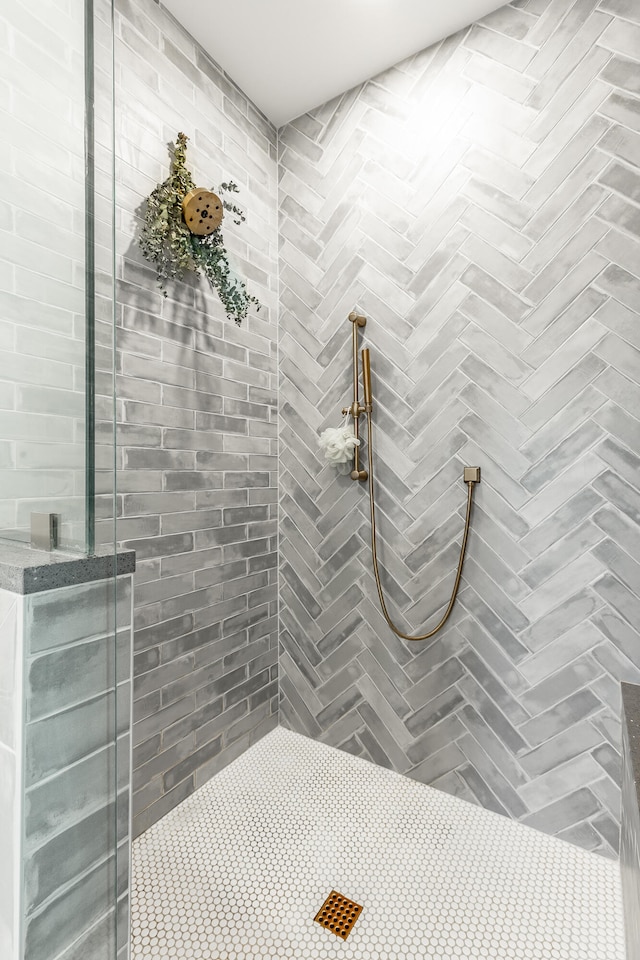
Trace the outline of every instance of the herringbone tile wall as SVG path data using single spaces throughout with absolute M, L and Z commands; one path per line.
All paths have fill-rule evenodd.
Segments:
M 289 726 L 597 851 L 617 850 L 619 816 L 619 679 L 640 681 L 640 208 L 640 11 L 634 0 L 520 0 L 281 130 L 281 712 Z M 374 370 L 376 455 L 383 576 L 396 618 L 411 631 L 430 623 L 449 595 L 460 542 L 464 501 L 462 464 L 480 464 L 483 469 L 461 595 L 451 622 L 433 642 L 415 648 L 394 638 L 380 616 L 370 565 L 367 489 L 323 464 L 316 445 L 318 430 L 338 424 L 350 387 L 349 311 L 356 305 L 370 318 L 366 330 Z

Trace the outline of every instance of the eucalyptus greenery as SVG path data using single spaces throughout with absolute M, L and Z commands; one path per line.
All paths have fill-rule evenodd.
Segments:
M 182 279 L 187 271 L 202 272 L 216 290 L 228 316 L 238 324 L 246 317 L 251 304 L 260 309 L 260 302 L 248 293 L 245 283 L 232 272 L 220 227 L 207 236 L 197 236 L 191 233 L 183 218 L 182 202 L 187 193 L 197 187 L 186 165 L 186 154 L 188 138 L 184 133 L 178 133 L 169 177 L 155 188 L 148 199 L 140 240 L 140 247 L 145 258 L 155 264 L 158 283 L 167 297 L 166 285 L 168 281 Z M 240 192 L 238 186 L 232 181 L 221 184 L 217 191 L 223 203 L 224 209 L 231 213 L 236 224 L 242 223 L 245 219 L 244 213 L 229 197 Z

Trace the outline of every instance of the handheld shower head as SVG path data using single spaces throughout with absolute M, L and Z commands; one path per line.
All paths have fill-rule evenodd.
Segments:
M 365 410 L 370 411 L 372 407 L 371 370 L 370 363 L 370 352 L 368 348 L 362 349 L 363 381 L 364 394 Z

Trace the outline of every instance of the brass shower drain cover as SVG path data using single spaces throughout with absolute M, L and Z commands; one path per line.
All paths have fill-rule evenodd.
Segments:
M 346 941 L 362 911 L 363 907 L 332 889 L 329 896 L 313 920 L 326 928 L 342 939 Z

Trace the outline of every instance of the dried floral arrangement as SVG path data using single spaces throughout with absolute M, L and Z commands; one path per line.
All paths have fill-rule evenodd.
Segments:
M 204 236 L 195 234 L 184 219 L 183 204 L 186 197 L 198 189 L 186 165 L 187 135 L 178 133 L 169 177 L 155 188 L 148 198 L 140 240 L 140 246 L 144 257 L 155 265 L 158 282 L 166 297 L 166 283 L 171 280 L 181 280 L 187 272 L 202 273 L 217 292 L 229 318 L 239 324 L 247 315 L 250 305 L 260 309 L 260 302 L 247 291 L 246 284 L 232 270 L 223 240 L 221 228 L 222 210 L 219 215 L 220 223 Z M 220 185 L 218 191 L 224 209 L 232 215 L 237 226 L 245 220 L 244 212 L 229 198 L 240 192 L 238 186 L 231 181 Z

